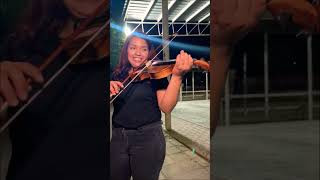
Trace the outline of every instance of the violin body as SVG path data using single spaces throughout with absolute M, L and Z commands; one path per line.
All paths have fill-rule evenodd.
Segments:
M 176 60 L 173 60 L 169 61 L 155 61 L 144 71 L 140 74 L 139 80 L 143 80 L 147 78 L 154 79 L 159 79 L 167 77 L 172 74 L 172 71 L 175 65 Z M 208 71 L 210 70 L 210 67 L 209 63 L 203 60 L 199 60 L 195 59 L 193 62 L 194 66 L 196 66 L 203 70 Z M 137 74 L 138 74 L 139 71 L 135 71 L 128 75 L 132 78 Z
M 267 8 L 271 13 L 274 17 L 279 16 L 283 14 L 288 14 L 292 17 L 292 21 L 296 24 L 300 26 L 304 29 L 308 31 L 315 32 L 319 32 L 320 28 L 319 15 L 319 10 L 318 13 L 316 9 L 309 1 L 305 0 L 270 0 L 267 4 Z
M 109 47 L 109 29 L 107 28 L 102 32 L 86 47 L 72 64 L 82 64 L 91 61 L 101 60 L 102 59 L 108 57 L 110 52 Z M 78 51 L 81 47 L 83 45 L 94 35 L 94 33 L 98 31 L 100 27 L 102 27 L 105 22 L 107 21 L 107 16 L 108 18 L 107 11 L 100 15 L 100 16 L 93 19 L 88 25 L 86 29 L 73 39 L 72 43 L 70 43 L 66 48 L 65 46 L 65 51 L 70 57 Z M 73 21 L 74 24 L 79 24 L 79 27 L 86 19 L 83 20 Z
M 76 60 L 71 63 L 74 64 L 82 64 L 91 61 L 101 60 L 101 59 L 109 56 L 109 49 L 108 36 L 109 38 L 107 31 L 106 31 L 101 34 L 94 40 L 92 44 L 91 44 L 80 54 Z M 65 51 L 70 57 L 77 52 L 86 41 L 90 38 L 92 34 L 91 34 L 84 36 L 77 39 L 71 44 L 67 47 L 66 46 Z

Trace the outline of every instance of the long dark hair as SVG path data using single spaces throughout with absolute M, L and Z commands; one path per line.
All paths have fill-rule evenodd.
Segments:
M 132 67 L 130 63 L 129 63 L 127 50 L 130 42 L 131 41 L 133 37 L 137 37 L 141 39 L 145 40 L 148 46 L 149 53 L 149 59 L 154 57 L 153 56 L 155 55 L 155 51 L 147 35 L 143 33 L 139 32 L 134 32 L 134 33 L 127 37 L 121 50 L 119 61 L 113 72 L 112 77 L 113 81 L 114 80 L 120 81 L 123 80 L 128 76 L 129 72 Z

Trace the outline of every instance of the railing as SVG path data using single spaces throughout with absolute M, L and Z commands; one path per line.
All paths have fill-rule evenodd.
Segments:
M 277 112 L 278 114 L 282 114 L 282 117 L 292 118 L 292 116 L 296 116 L 297 113 L 300 113 L 298 118 L 308 119 L 308 112 L 313 112 L 313 116 L 317 117 L 319 113 L 319 104 L 320 98 L 315 98 L 315 96 L 320 96 L 320 91 L 313 91 L 312 96 L 314 100 L 311 107 L 308 103 L 308 98 L 309 94 L 306 90 L 301 92 L 274 93 L 269 93 L 267 98 L 269 99 L 266 106 L 264 101 L 265 99 L 265 94 L 261 93 L 257 94 L 243 94 L 231 95 L 227 98 L 223 97 L 221 103 L 220 115 L 220 119 L 223 119 L 223 124 L 227 126 L 231 124 L 230 120 L 231 114 L 237 114 L 238 121 L 232 118 L 233 122 L 239 122 L 241 118 L 248 117 L 249 113 L 254 114 L 252 115 L 258 119 L 253 122 L 266 121 L 273 121 L 271 116 L 272 112 Z M 265 110 L 267 106 L 268 110 L 266 115 L 261 115 Z M 312 107 L 312 110 L 308 109 Z M 291 114 L 295 112 L 295 115 Z M 242 116 L 238 114 L 242 114 Z M 249 122 L 249 120 L 246 121 Z

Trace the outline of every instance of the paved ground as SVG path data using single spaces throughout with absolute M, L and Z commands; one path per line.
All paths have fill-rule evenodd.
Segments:
M 215 136 L 211 145 L 212 152 L 211 157 L 212 162 L 211 173 L 215 175 L 214 180 L 319 180 L 319 120 L 316 121 L 298 121 L 242 125 L 235 125 L 228 127 L 218 127 Z
M 210 115 L 209 100 L 199 100 L 195 101 L 185 101 L 179 102 L 171 114 L 172 122 L 172 129 L 176 131 L 182 135 L 204 146 L 207 152 L 210 150 L 210 143 L 209 138 L 210 130 L 209 125 L 210 127 Z
M 172 137 L 170 137 L 166 132 L 167 152 L 165 162 L 163 168 L 161 172 L 160 180 L 210 180 L 210 170 L 209 162 L 205 160 L 196 154 L 194 150 L 190 146 L 189 148 L 182 144 Z M 182 135 L 192 140 L 201 144 L 206 147 L 207 151 L 209 151 L 210 142 L 209 141 L 209 99 L 204 101 L 183 101 L 178 103 L 171 115 L 172 121 L 172 129 L 178 132 Z M 164 114 L 163 117 L 164 120 Z
M 227 127 L 219 127 L 211 144 L 211 178 L 215 180 L 319 180 L 319 121 L 288 121 L 286 122 L 274 122 L 254 124 L 234 125 Z M 210 145 L 209 140 L 209 101 L 187 101 L 183 102 L 179 102 L 172 114 L 172 129 L 186 137 L 200 143 L 209 150 Z M 193 169 L 197 169 L 197 165 L 192 165 Z M 193 153 L 190 150 L 186 152 Z
M 176 140 L 171 137 L 166 133 L 165 134 L 166 139 L 167 151 L 165 160 L 160 176 L 160 180 L 209 180 L 210 173 L 209 168 L 210 170 L 209 162 L 205 160 L 197 155 L 191 150 L 187 148 Z

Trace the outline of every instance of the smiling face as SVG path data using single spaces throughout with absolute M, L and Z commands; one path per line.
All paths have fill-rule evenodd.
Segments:
M 129 62 L 133 68 L 136 68 L 146 61 L 149 55 L 149 49 L 148 44 L 145 40 L 138 37 L 133 37 L 130 41 L 128 45 L 127 51 L 128 57 Z

